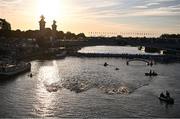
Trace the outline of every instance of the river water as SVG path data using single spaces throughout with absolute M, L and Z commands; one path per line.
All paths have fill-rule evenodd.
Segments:
M 29 77 L 29 73 L 23 74 L 11 80 L 1 80 L 0 83 L 0 117 L 14 117 L 18 118 L 23 117 L 92 117 L 104 117 L 108 118 L 119 117 L 180 117 L 180 112 L 179 114 L 180 106 L 180 64 L 176 63 L 170 64 L 161 64 L 157 63 L 155 66 L 151 67 L 146 66 L 144 62 L 132 62 L 127 67 L 125 59 L 117 58 L 88 58 L 66 57 L 65 59 L 41 61 L 31 61 L 33 78 Z M 159 101 L 158 97 L 161 92 L 167 90 L 170 92 L 171 96 L 175 98 L 175 105 L 168 105 Z M 154 70 L 160 74 L 159 76 L 150 78 L 144 76 L 144 73 L 149 71 L 150 69 Z M 103 66 L 104 62 L 106 62 L 110 65 L 106 67 Z M 119 70 L 115 70 L 115 68 L 119 68 Z
M 98 53 L 113 54 L 132 54 L 147 55 L 160 55 L 160 53 L 156 52 L 158 53 L 148 53 L 144 51 L 146 49 L 142 50 L 143 49 L 143 47 L 140 51 L 138 47 L 122 46 L 91 46 L 89 47 L 85 47 L 80 50 L 79 49 L 79 53 Z

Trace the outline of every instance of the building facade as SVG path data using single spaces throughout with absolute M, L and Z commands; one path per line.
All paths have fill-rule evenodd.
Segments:
M 0 17 L 0 30 L 11 30 L 11 27 L 10 23 L 8 23 L 5 19 L 1 19 Z

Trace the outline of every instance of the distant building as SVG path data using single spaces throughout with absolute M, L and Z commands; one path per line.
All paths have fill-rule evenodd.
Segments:
M 45 18 L 42 14 L 41 19 L 39 22 L 40 30 L 41 31 L 45 30 L 45 26 L 46 22 L 45 23 Z
M 5 19 L 1 19 L 0 17 L 0 30 L 11 30 L 11 27 L 10 23 L 8 23 Z
M 53 20 L 52 30 L 55 31 L 57 30 L 57 27 L 56 22 L 57 21 Z

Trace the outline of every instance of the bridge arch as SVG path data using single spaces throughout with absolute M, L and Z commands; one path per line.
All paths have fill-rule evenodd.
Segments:
M 135 58 L 133 59 L 126 60 L 128 61 L 126 62 L 128 66 L 130 64 L 128 63 L 135 61 L 139 61 L 147 63 L 147 65 L 153 65 L 153 62 L 150 60 L 138 58 Z

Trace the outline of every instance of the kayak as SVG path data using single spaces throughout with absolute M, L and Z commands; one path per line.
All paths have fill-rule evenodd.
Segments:
M 169 104 L 174 104 L 174 99 L 172 98 L 163 97 L 159 97 L 159 100 L 162 101 L 163 101 Z
M 145 76 L 157 76 L 159 74 L 155 73 L 145 73 Z

